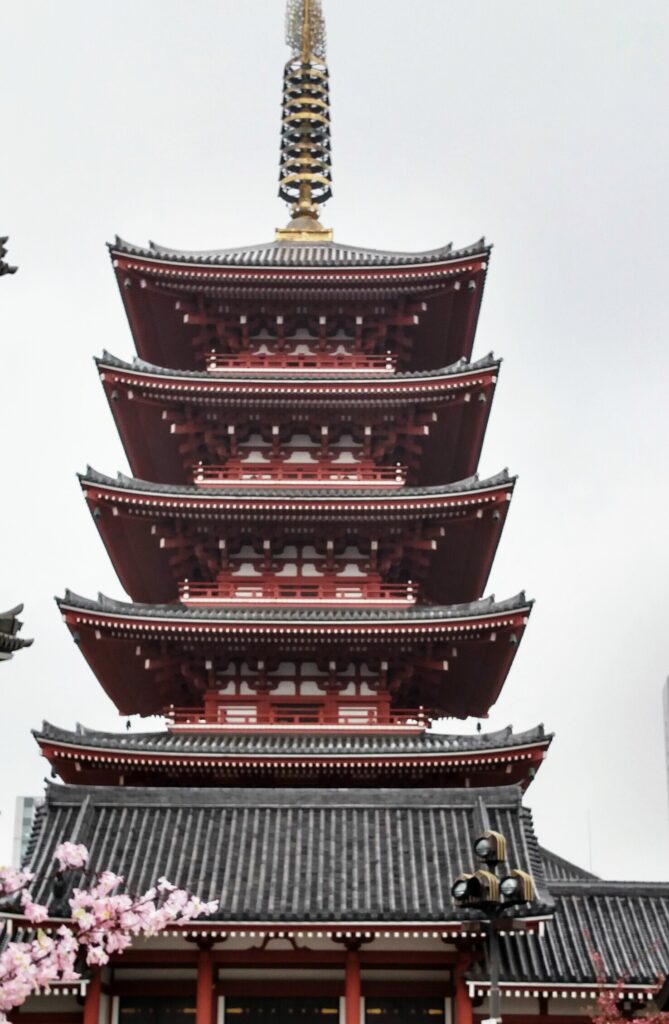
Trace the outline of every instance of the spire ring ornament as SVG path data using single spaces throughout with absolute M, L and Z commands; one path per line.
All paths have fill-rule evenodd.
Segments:
M 325 24 L 320 0 L 288 0 L 286 15 L 286 40 L 292 54 L 284 69 L 279 197 L 290 205 L 292 220 L 286 229 L 276 231 L 278 240 L 331 240 L 332 233 L 322 227 L 318 220 L 319 206 L 330 198 L 332 193 L 329 92 L 329 76 L 325 59 L 326 45 Z

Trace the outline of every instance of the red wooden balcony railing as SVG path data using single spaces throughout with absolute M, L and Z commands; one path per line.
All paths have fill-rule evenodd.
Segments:
M 232 460 L 222 465 L 204 465 L 200 463 L 194 467 L 194 483 L 203 486 L 238 485 L 250 487 L 280 485 L 290 486 L 313 485 L 321 487 L 346 487 L 403 486 L 406 480 L 406 467 L 401 465 L 388 466 L 369 463 L 337 463 L 329 462 L 307 463 L 293 463 L 277 460 L 273 462 L 255 463 Z
M 255 580 L 246 578 L 209 581 L 183 581 L 179 586 L 179 599 L 183 604 L 192 605 L 264 605 L 271 604 L 294 605 L 311 605 L 315 604 L 348 606 L 375 605 L 396 607 L 410 605 L 416 602 L 418 591 L 417 585 L 411 582 L 403 583 L 386 583 L 375 580 L 355 579 L 329 579 L 317 580 L 303 577 L 298 579 L 273 579 Z
M 324 706 L 306 708 L 297 706 L 293 710 L 288 706 L 257 708 L 249 702 L 245 706 L 220 705 L 213 709 L 168 707 L 164 713 L 171 726 L 176 729 L 199 728 L 203 727 L 258 730 L 289 725 L 293 727 L 342 729 L 379 730 L 398 729 L 422 731 L 430 726 L 430 720 L 424 709 L 395 709 L 388 711 L 373 707 L 361 708 L 343 707 L 334 712 L 326 710 Z
M 376 354 L 368 354 L 359 352 L 341 353 L 322 352 L 290 353 L 283 351 L 276 351 L 269 353 L 260 353 L 247 351 L 238 353 L 211 353 L 207 360 L 207 369 L 211 372 L 223 372 L 252 370 L 256 372 L 272 372 L 286 370 L 293 372 L 348 372 L 363 373 L 380 372 L 393 373 L 396 367 L 396 358 L 392 353 Z

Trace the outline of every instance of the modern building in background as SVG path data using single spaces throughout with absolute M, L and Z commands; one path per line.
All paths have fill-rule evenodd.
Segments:
M 664 733 L 665 755 L 667 790 L 667 798 L 669 802 L 669 677 L 666 678 L 663 690 L 663 711 Z
M 18 868 L 23 862 L 28 846 L 33 826 L 35 813 L 44 802 L 43 797 L 27 796 L 17 796 L 15 803 L 15 809 L 12 854 L 12 864 Z
M 61 782 L 50 784 L 28 848 L 34 869 L 49 865 L 56 843 L 68 840 L 89 846 L 94 866 L 123 874 L 131 891 L 140 892 L 162 875 L 219 904 L 218 914 L 131 949 L 85 981 L 83 1001 L 67 985 L 25 1005 L 15 1023 L 66 1024 L 173 1024 L 195 1017 L 196 1024 L 311 1023 L 329 1016 L 342 1024 L 471 1023 L 490 1016 L 491 975 L 481 911 L 456 904 L 450 889 L 457 876 L 476 869 L 474 842 L 481 833 L 500 832 L 508 842 L 510 863 L 532 878 L 521 903 L 508 902 L 500 931 L 502 1007 L 509 1024 L 570 1024 L 585 1013 L 600 980 L 592 954 L 600 953 L 609 987 L 624 977 L 625 998 L 644 1007 L 669 967 L 669 885 L 605 882 L 540 847 L 524 797 L 552 742 L 541 725 L 522 733 L 442 734 L 431 729 L 435 720 L 483 718 L 498 698 L 521 642 L 532 607 L 523 592 L 501 601 L 482 597 L 513 494 L 515 479 L 504 472 L 481 480 L 476 471 L 501 365 L 472 351 L 491 252 L 486 242 L 408 254 L 339 244 L 318 217 L 331 189 L 329 96 L 322 11 L 316 0 L 290 0 L 288 14 L 289 59 L 284 72 L 280 195 L 291 205 L 291 222 L 268 243 L 212 252 L 188 252 L 115 240 L 110 254 L 138 357 L 129 363 L 106 353 L 97 361 L 101 380 L 134 476 L 112 477 L 89 469 L 80 479 L 86 502 L 129 601 L 66 594 L 58 606 L 78 648 L 121 715 L 163 715 L 163 732 L 109 733 L 44 723 L 35 739 Z M 68 909 L 47 880 L 34 894 L 56 915 Z M 495 875 L 476 876 L 500 900 Z

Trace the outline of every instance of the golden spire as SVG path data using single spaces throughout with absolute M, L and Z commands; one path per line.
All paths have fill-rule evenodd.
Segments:
M 292 219 L 287 227 L 276 231 L 277 240 L 314 241 L 330 241 L 333 233 L 322 227 L 318 219 L 318 207 L 332 196 L 328 73 L 325 57 L 325 24 L 320 0 L 288 0 L 286 16 L 286 41 L 291 50 L 291 57 L 285 67 L 284 78 L 279 196 L 291 206 Z

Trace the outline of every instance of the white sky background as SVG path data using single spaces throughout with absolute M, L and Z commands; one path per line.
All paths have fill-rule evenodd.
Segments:
M 668 224 L 669 5 L 665 2 L 481 0 L 325 0 L 332 88 L 335 195 L 324 218 L 341 242 L 416 251 L 445 243 L 467 244 L 484 234 L 495 243 L 474 355 L 494 351 L 505 357 L 480 469 L 486 476 L 506 465 L 521 475 L 489 587 L 501 598 L 524 588 L 538 600 L 514 667 L 486 728 L 546 724 L 558 737 L 527 798 L 543 845 L 607 877 L 669 878 L 669 838 L 660 693 L 669 665 L 667 530 L 668 468 L 666 243 Z M 105 348 L 124 358 L 132 354 L 131 338 L 104 245 L 113 235 L 185 248 L 214 248 L 269 240 L 287 213 L 276 197 L 281 79 L 284 59 L 282 0 L 20 0 L 1 0 L 0 121 L 0 234 L 11 234 L 11 257 L 21 272 L 0 282 L 2 473 L 0 607 L 24 600 L 25 634 L 37 637 L 34 646 L 0 667 L 1 860 L 9 857 L 15 794 L 39 792 L 47 770 L 29 733 L 45 717 L 59 725 L 124 728 L 59 619 L 52 597 L 68 586 L 82 594 L 123 596 L 74 477 L 88 462 L 106 473 L 128 468 L 91 360 Z

